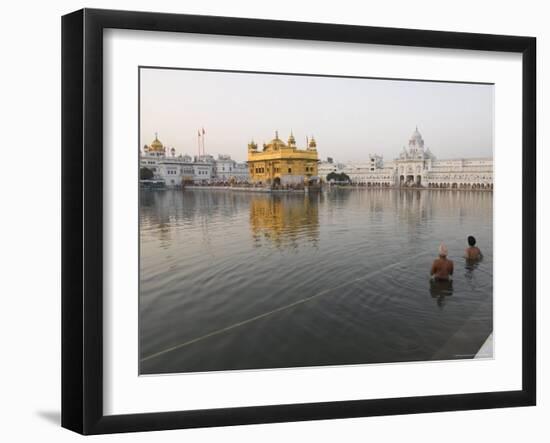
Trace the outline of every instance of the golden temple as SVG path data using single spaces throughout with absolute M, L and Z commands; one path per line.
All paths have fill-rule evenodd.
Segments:
M 258 150 L 257 144 L 252 140 L 248 145 L 248 157 L 249 179 L 252 183 L 268 185 L 302 185 L 306 184 L 313 179 L 318 179 L 318 156 L 315 139 L 313 137 L 308 140 L 306 149 L 298 149 L 296 142 L 292 131 L 286 144 L 279 137 L 276 130 L 275 138 L 268 143 L 263 145 L 263 150 Z

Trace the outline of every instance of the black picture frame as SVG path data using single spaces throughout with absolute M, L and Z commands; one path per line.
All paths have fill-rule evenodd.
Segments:
M 62 426 L 82 434 L 95 434 L 339 418 L 524 406 L 536 404 L 536 38 L 526 37 L 371 27 L 192 15 L 84 9 L 63 16 L 62 21 Z M 308 40 L 509 52 L 522 54 L 522 194 L 523 198 L 522 317 L 522 390 L 510 391 L 296 404 L 289 404 L 122 415 L 103 415 L 103 300 L 102 296 L 103 270 L 103 147 L 103 30 L 109 28 Z

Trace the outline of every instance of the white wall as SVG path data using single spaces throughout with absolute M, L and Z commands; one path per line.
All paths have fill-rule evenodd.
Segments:
M 58 427 L 60 403 L 60 16 L 82 6 L 328 22 L 397 27 L 538 36 L 538 95 L 539 151 L 542 146 L 544 133 L 550 128 L 549 88 L 543 89 L 542 78 L 550 76 L 550 31 L 545 2 L 527 0 L 519 2 L 464 0 L 457 2 L 427 1 L 361 2 L 353 1 L 325 2 L 282 0 L 277 2 L 205 0 L 189 2 L 126 0 L 53 1 L 49 2 L 4 2 L 2 9 L 0 91 L 0 123 L 3 149 L 16 149 L 26 155 L 25 174 L 30 179 L 20 182 L 20 168 L 4 168 L 0 189 L 2 209 L 0 219 L 1 294 L 0 345 L 2 360 L 0 367 L 0 438 L 6 442 L 29 441 L 75 441 L 83 438 Z M 165 442 L 172 441 L 276 442 L 283 441 L 418 441 L 427 442 L 498 441 L 547 441 L 550 436 L 550 390 L 548 381 L 550 325 L 539 320 L 539 407 L 528 408 L 386 417 L 137 434 L 93 438 L 97 441 Z M 539 217 L 540 225 L 549 223 L 550 191 L 545 179 L 544 221 Z M 546 318 L 549 303 L 540 296 L 539 319 Z M 540 295 L 549 293 L 550 283 L 541 281 Z M 550 172 L 549 155 L 538 166 Z M 549 234 L 541 232 L 543 245 L 550 247 Z M 542 267 L 548 268 L 550 260 L 542 256 Z

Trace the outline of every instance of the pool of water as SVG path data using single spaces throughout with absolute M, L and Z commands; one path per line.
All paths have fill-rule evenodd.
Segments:
M 223 190 L 185 190 L 140 192 L 140 315 L 139 322 L 140 370 L 141 374 L 421 361 L 472 358 L 490 334 L 493 326 L 492 192 L 376 189 L 336 189 L 307 194 L 264 194 Z M 429 272 L 441 241 L 447 244 L 455 269 L 452 285 L 430 283 Z M 468 235 L 474 235 L 485 257 L 478 263 L 466 263 L 462 257 Z

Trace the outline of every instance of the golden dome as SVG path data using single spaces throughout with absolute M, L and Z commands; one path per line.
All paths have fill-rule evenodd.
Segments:
M 273 145 L 286 146 L 286 144 L 280 139 L 278 138 L 276 138 L 272 140 L 267 144 L 269 145 Z
M 278 131 L 275 131 L 275 138 L 268 144 L 275 144 L 283 146 L 286 146 L 284 142 L 280 139 L 279 140 Z
M 309 146 L 308 147 L 312 149 L 315 149 L 316 147 L 316 142 L 313 136 L 312 137 L 309 142 Z
M 279 149 L 285 147 L 286 147 L 286 145 L 278 136 L 278 131 L 276 131 L 275 134 L 275 138 L 266 144 L 264 144 L 264 150 Z
M 158 136 L 156 132 L 154 141 L 150 144 L 150 148 L 149 146 L 150 151 L 154 151 L 158 152 L 160 151 L 164 151 L 164 148 L 162 143 L 158 140 Z

